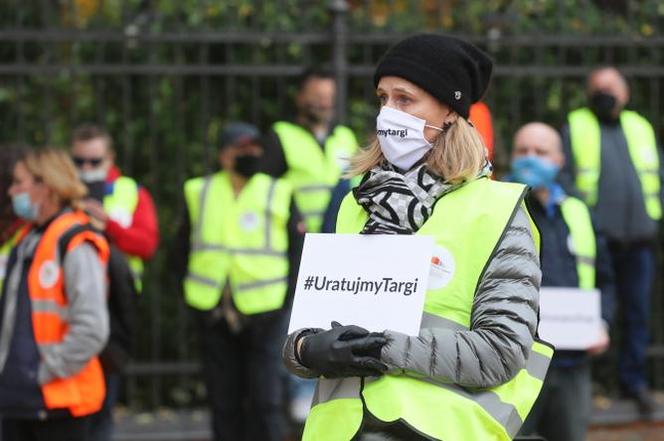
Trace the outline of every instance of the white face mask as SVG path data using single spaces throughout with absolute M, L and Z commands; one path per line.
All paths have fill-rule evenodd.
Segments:
M 431 143 L 424 137 L 424 128 L 428 127 L 442 132 L 443 128 L 427 125 L 425 120 L 395 109 L 383 106 L 377 117 L 377 137 L 382 151 L 386 159 L 395 166 L 403 170 L 408 170 L 424 156 L 432 147 Z
M 78 173 L 80 178 L 82 182 L 87 183 L 91 183 L 96 182 L 103 181 L 107 178 L 108 170 L 104 167 L 99 168 L 88 170 L 79 170 Z

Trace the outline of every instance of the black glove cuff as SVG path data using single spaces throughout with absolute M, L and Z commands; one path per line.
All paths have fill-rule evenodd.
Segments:
M 310 329 L 305 329 L 300 332 L 297 336 L 294 342 L 294 354 L 297 361 L 299 363 L 303 366 L 309 368 L 302 360 L 299 348 L 300 348 L 300 341 L 307 336 L 315 334 L 323 330 L 321 329 L 308 328 Z M 302 341 L 302 345 L 301 349 L 305 348 L 304 347 L 304 341 Z

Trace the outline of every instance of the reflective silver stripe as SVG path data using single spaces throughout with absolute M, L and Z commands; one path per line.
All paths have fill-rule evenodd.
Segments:
M 576 169 L 577 173 L 589 173 L 598 174 L 598 170 L 591 168 L 578 168 Z
M 446 318 L 441 317 L 437 315 L 425 312 L 423 312 L 421 324 L 420 329 L 431 328 L 440 328 L 456 330 L 468 330 L 468 328 L 460 324 Z
M 186 278 L 194 282 L 203 284 L 212 287 L 217 288 L 221 288 L 221 284 L 216 281 L 206 277 L 199 275 L 191 273 L 190 273 L 188 274 L 187 274 Z
M 200 243 L 195 243 L 191 245 L 191 250 L 194 251 L 226 251 L 228 250 L 225 246 L 221 245 L 212 244 Z
M 237 284 L 235 287 L 236 289 L 236 293 L 240 291 L 258 288 L 275 284 L 280 283 L 287 282 L 288 278 L 286 277 L 282 277 L 278 278 L 261 280 L 253 282 L 241 284 Z
M 265 250 L 272 250 L 271 236 L 272 218 L 272 206 L 277 180 L 273 179 L 268 190 L 267 195 L 266 215 L 265 226 Z
M 544 355 L 536 351 L 532 350 L 527 361 L 525 369 L 526 369 L 529 375 L 542 381 L 544 381 L 551 359 Z
M 646 170 L 641 170 L 637 173 L 641 174 L 658 175 L 659 175 L 659 170 L 655 169 L 650 169 Z
M 329 185 L 321 184 L 316 184 L 314 185 L 310 185 L 302 186 L 296 189 L 297 192 L 307 193 L 309 192 L 324 191 L 328 191 L 333 189 L 334 187 Z
M 477 403 L 489 414 L 504 427 L 512 439 L 517 434 L 524 421 L 521 418 L 516 407 L 510 404 L 503 402 L 498 395 L 492 392 L 484 392 L 477 394 L 469 394 L 471 399 Z
M 360 385 L 361 379 L 357 377 L 350 377 L 352 378 L 334 379 L 330 379 L 320 378 L 317 382 L 312 403 L 312 407 L 320 403 L 323 403 L 334 399 L 353 398 L 360 398 Z
M 259 255 L 271 256 L 280 257 L 285 257 L 288 253 L 280 251 L 265 249 L 251 249 L 237 248 L 228 249 L 228 251 L 233 254 Z
M 204 178 L 203 186 L 199 197 L 198 218 L 195 226 L 193 235 L 195 243 L 203 243 L 202 236 L 203 220 L 205 216 L 205 208 L 207 195 L 214 175 L 209 175 Z
M 471 393 L 459 386 L 451 384 L 445 384 L 437 382 L 430 378 L 425 377 L 421 378 L 417 378 L 421 380 L 452 392 L 476 403 L 494 419 L 504 426 L 506 430 L 511 437 L 515 436 L 523 423 L 516 407 L 511 404 L 503 402 L 499 396 L 495 393 L 490 391 L 486 391 L 475 393 Z
M 285 251 L 280 251 L 268 249 L 237 248 L 229 248 L 222 245 L 208 244 L 202 244 L 198 243 L 191 246 L 192 251 L 222 251 L 234 254 L 263 255 L 279 257 L 285 257 L 288 253 Z
M 68 316 L 68 307 L 59 305 L 55 301 L 51 300 L 32 300 L 31 303 L 32 313 L 49 313 L 53 314 L 58 315 L 61 319 L 66 320 Z
M 594 267 L 595 265 L 595 258 L 587 256 L 583 256 L 577 255 L 576 260 L 578 264 L 589 265 Z
M 320 217 L 324 215 L 324 211 L 317 210 L 315 211 L 305 211 L 301 212 L 301 214 L 304 218 L 311 217 Z

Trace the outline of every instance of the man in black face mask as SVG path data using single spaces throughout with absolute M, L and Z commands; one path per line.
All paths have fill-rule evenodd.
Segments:
M 304 228 L 294 204 L 290 183 L 259 172 L 259 163 L 263 152 L 257 128 L 249 124 L 237 122 L 226 126 L 221 133 L 218 156 L 221 172 L 188 180 L 184 187 L 186 211 L 171 258 L 171 266 L 183 282 L 186 303 L 192 308 L 199 333 L 204 378 L 211 407 L 213 441 L 259 440 L 283 441 L 287 425 L 282 415 L 283 389 L 280 349 L 284 339 L 302 247 Z
M 332 190 L 347 167 L 349 160 L 358 149 L 358 143 L 352 131 L 348 128 L 334 122 L 336 87 L 334 78 L 329 71 L 318 69 L 309 69 L 300 76 L 295 103 L 298 112 L 292 121 L 278 121 L 272 127 L 266 138 L 265 147 L 264 170 L 270 175 L 287 179 L 294 188 L 296 203 L 303 216 L 309 232 L 320 232 L 324 214 L 330 202 Z
M 655 247 L 659 220 L 662 215 L 662 173 L 660 157 L 654 131 L 650 123 L 636 112 L 624 109 L 629 99 L 629 88 L 624 78 L 614 67 L 604 67 L 591 72 L 587 84 L 589 107 L 572 111 L 562 132 L 566 161 L 560 180 L 569 188 L 574 187 L 591 208 L 599 231 L 608 239 L 617 285 L 617 293 L 623 321 L 622 336 L 618 368 L 620 385 L 625 395 L 636 400 L 643 415 L 648 417 L 653 412 L 654 402 L 648 389 L 645 373 L 650 298 L 655 268 Z

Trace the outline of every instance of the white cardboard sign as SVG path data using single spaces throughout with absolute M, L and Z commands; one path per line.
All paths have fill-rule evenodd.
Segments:
M 357 325 L 372 331 L 381 331 L 388 329 L 411 335 L 418 335 L 424 303 L 432 257 L 433 237 L 410 235 L 306 234 L 288 333 L 307 327 L 330 329 L 332 320 L 345 325 Z
M 596 290 L 583 290 L 576 288 L 560 288 L 542 287 L 540 293 L 540 313 L 539 334 L 542 339 L 554 345 L 557 350 L 583 350 L 587 349 L 598 341 L 602 324 L 601 319 L 600 291 Z

